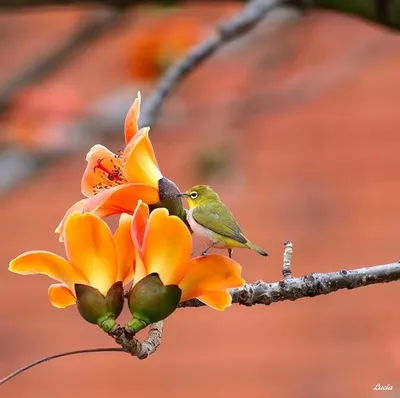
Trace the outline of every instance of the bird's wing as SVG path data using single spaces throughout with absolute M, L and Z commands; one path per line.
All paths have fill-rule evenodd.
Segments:
M 212 206 L 206 206 L 200 206 L 195 208 L 192 213 L 192 216 L 195 221 L 202 226 L 218 234 L 235 240 L 241 243 L 246 243 L 247 239 L 244 237 L 239 225 L 235 220 L 229 209 L 222 205 L 218 212 L 214 211 Z M 228 222 L 225 220 L 229 220 Z

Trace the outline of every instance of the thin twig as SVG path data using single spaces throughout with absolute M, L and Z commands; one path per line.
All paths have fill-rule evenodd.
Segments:
M 66 352 L 45 357 L 35 361 L 13 372 L 0 380 L 0 385 L 1 385 L 20 374 L 26 371 L 31 368 L 36 366 L 42 363 L 50 361 L 59 358 L 79 354 L 83 354 L 97 352 L 126 352 L 121 348 L 111 347 L 113 348 L 99 348 L 85 349 Z
M 326 273 L 313 273 L 300 277 L 293 277 L 273 283 L 268 283 L 260 280 L 252 284 L 246 284 L 244 287 L 231 290 L 232 302 L 247 306 L 252 306 L 258 304 L 269 305 L 277 302 L 290 300 L 293 301 L 307 297 L 314 297 L 320 295 L 326 295 L 342 289 L 353 289 L 374 284 L 392 282 L 400 280 L 400 262 L 363 268 Z M 180 307 L 198 307 L 205 305 L 197 299 L 193 299 L 180 304 Z
M 284 0 L 250 0 L 241 12 L 225 23 L 221 25 L 215 34 L 205 41 L 196 46 L 191 50 L 180 60 L 179 60 L 168 69 L 148 99 L 144 104 L 140 119 L 140 126 L 151 126 L 155 121 L 160 111 L 162 104 L 168 95 L 177 85 L 180 81 L 217 51 L 229 42 L 241 36 L 248 31 L 253 28 L 269 13 L 283 4 Z
M 113 337 L 117 344 L 121 345 L 123 350 L 140 359 L 144 359 L 153 354 L 161 343 L 162 334 L 163 330 L 163 321 L 161 321 L 150 325 L 147 339 L 143 342 L 141 342 L 134 337 L 128 330 L 123 327 L 119 326 L 115 326 L 109 333 L 110 336 Z
M 284 244 L 283 264 L 282 273 L 283 277 L 286 279 L 291 277 L 291 272 L 292 274 L 291 267 L 291 262 L 293 251 L 293 245 L 291 241 L 286 241 Z

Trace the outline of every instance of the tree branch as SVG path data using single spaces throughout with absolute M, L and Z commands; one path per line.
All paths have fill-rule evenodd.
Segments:
M 292 244 L 286 241 L 285 246 L 283 271 L 284 279 L 274 283 L 268 283 L 260 280 L 252 284 L 247 284 L 241 288 L 231 289 L 232 303 L 248 306 L 260 304 L 267 305 L 278 302 L 287 300 L 294 301 L 303 298 L 330 294 L 339 290 L 346 289 L 352 289 L 379 283 L 386 283 L 400 280 L 400 262 L 363 268 L 326 273 L 313 273 L 300 277 L 291 277 L 290 267 Z M 200 307 L 206 305 L 196 299 L 180 303 L 180 308 L 193 307 Z
M 124 350 L 132 355 L 137 357 L 140 359 L 145 359 L 156 351 L 156 350 L 161 343 L 162 334 L 163 330 L 163 321 L 160 321 L 149 326 L 149 330 L 147 339 L 143 342 L 141 342 L 135 338 L 133 334 L 123 327 L 119 326 L 114 327 L 109 333 L 110 336 L 113 337 L 117 344 L 119 344 Z
M 163 102 L 174 87 L 192 71 L 210 57 L 227 43 L 241 36 L 254 27 L 269 13 L 283 4 L 284 0 L 250 0 L 241 12 L 225 23 L 220 26 L 215 35 L 196 46 L 187 53 L 185 57 L 173 64 L 166 72 L 159 83 L 144 104 L 140 118 L 140 126 L 152 126 L 156 119 L 160 111 Z

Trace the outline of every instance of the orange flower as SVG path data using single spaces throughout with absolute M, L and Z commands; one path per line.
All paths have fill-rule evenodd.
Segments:
M 160 201 L 158 190 L 158 181 L 163 177 L 159 169 L 149 137 L 149 127 L 138 129 L 138 121 L 140 110 L 140 92 L 126 116 L 124 129 L 126 146 L 123 152 L 117 155 L 101 145 L 94 145 L 86 156 L 87 166 L 81 181 L 81 191 L 87 198 L 77 202 L 69 209 L 57 228 L 55 232 L 60 234 L 60 240 L 62 240 L 63 226 L 67 216 L 75 211 L 84 212 L 91 212 L 103 218 L 115 214 L 124 212 L 132 214 L 139 199 L 149 204 L 154 204 Z
M 107 224 L 98 217 L 90 213 L 82 214 L 75 212 L 67 217 L 64 228 L 64 242 L 68 260 L 50 252 L 44 251 L 33 251 L 24 253 L 14 259 L 10 262 L 9 271 L 23 275 L 36 274 L 44 274 L 60 282 L 49 287 L 48 293 L 50 301 L 55 307 L 63 308 L 76 303 L 75 284 L 82 284 L 98 289 L 104 296 L 115 282 L 122 281 L 124 285 L 133 278 L 134 266 L 134 247 L 130 238 L 130 230 L 132 215 L 122 214 L 117 230 L 113 236 Z
M 170 216 L 167 209 L 163 208 L 156 209 L 150 215 L 148 206 L 140 201 L 132 219 L 132 236 L 135 248 L 136 265 L 134 281 L 134 285 L 146 276 L 156 272 L 164 285 L 176 285 L 182 290 L 181 302 L 195 297 L 214 309 L 222 310 L 231 305 L 231 297 L 227 289 L 243 286 L 245 282 L 241 276 L 241 266 L 233 260 L 218 254 L 213 254 L 190 259 L 192 248 L 192 240 L 190 232 L 181 219 L 175 216 Z
M 187 52 L 188 49 L 203 39 L 209 33 L 208 28 L 202 20 L 192 17 L 169 14 L 165 16 L 149 20 L 144 20 L 141 26 L 135 29 L 134 33 L 130 40 L 129 48 L 127 54 L 127 70 L 129 74 L 133 79 L 151 82 L 160 76 L 170 64 Z

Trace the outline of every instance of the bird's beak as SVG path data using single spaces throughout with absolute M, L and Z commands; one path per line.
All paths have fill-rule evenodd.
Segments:
M 183 197 L 188 197 L 188 194 L 184 193 L 180 193 L 176 195 L 176 197 L 185 198 Z

